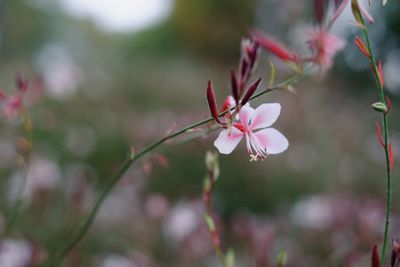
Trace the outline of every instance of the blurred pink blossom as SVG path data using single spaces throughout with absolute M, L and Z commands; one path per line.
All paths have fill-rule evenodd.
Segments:
M 288 141 L 280 132 L 273 128 L 266 128 L 273 124 L 277 119 L 280 113 L 281 107 L 279 103 L 272 103 L 268 104 L 262 104 L 255 110 L 248 105 L 246 105 L 239 111 L 239 122 L 233 123 L 231 127 L 223 130 L 215 141 L 214 144 L 221 154 L 230 154 L 245 135 L 246 141 L 247 150 L 252 160 L 262 159 L 266 158 L 269 154 L 277 154 L 286 150 L 288 146 Z
M 331 67 L 333 63 L 333 59 L 336 53 L 343 49 L 345 45 L 345 41 L 341 38 L 326 31 L 322 29 L 316 29 L 311 32 L 310 37 L 308 41 L 308 45 L 313 54 L 313 61 L 320 66 L 321 71 L 325 71 Z

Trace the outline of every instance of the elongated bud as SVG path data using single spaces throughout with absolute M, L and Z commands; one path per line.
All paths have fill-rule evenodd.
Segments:
M 387 112 L 385 113 L 389 113 L 391 109 L 391 101 L 389 97 L 387 95 L 386 98 Z
M 250 86 L 242 100 L 241 103 L 242 106 L 246 104 L 253 95 L 257 89 L 261 81 L 261 78 L 260 78 Z
M 210 112 L 212 116 L 217 123 L 222 124 L 222 123 L 219 119 L 219 115 L 217 105 L 214 91 L 212 85 L 211 81 L 209 79 L 207 89 L 207 98 L 210 110 Z
M 241 80 L 243 80 L 243 78 L 247 75 L 249 68 L 249 63 L 245 57 L 243 57 L 240 64 L 240 70 Z
M 377 103 L 373 103 L 371 106 L 375 111 L 379 112 L 386 113 L 388 112 L 388 108 L 384 103 L 380 102 L 375 102 Z
M 292 52 L 283 45 L 281 44 L 277 41 L 265 35 L 261 35 L 260 33 L 254 31 L 253 36 L 254 34 L 254 39 L 257 40 L 264 49 L 272 53 L 279 58 L 285 61 L 295 61 L 296 57 L 295 53 Z
M 342 1 L 335 1 L 335 4 L 336 10 L 333 15 L 331 19 L 330 24 L 334 24 L 332 23 L 340 16 L 347 5 L 349 1 L 350 0 L 344 0 Z
M 380 126 L 378 122 L 374 123 L 376 124 L 376 128 L 377 132 L 376 131 L 378 142 L 379 140 L 380 145 L 384 148 L 385 148 L 385 144 L 382 137 L 381 130 Z
M 364 29 L 365 27 L 364 19 L 363 18 L 361 12 L 360 7 L 357 0 L 352 0 L 351 3 L 351 7 L 353 14 L 354 17 L 357 23 L 360 27 Z
M 381 88 L 385 87 L 384 86 L 384 76 L 383 71 L 382 62 L 383 61 L 379 60 L 377 68 L 379 80 Z
M 378 251 L 377 245 L 374 245 L 373 250 L 372 248 L 371 261 L 371 267 L 380 267 L 380 259 Z
M 16 80 L 15 80 L 17 88 L 19 91 L 24 92 L 28 89 L 28 80 L 23 78 L 21 74 L 19 72 L 16 77 Z
M 250 64 L 251 68 L 253 68 L 255 64 L 256 60 L 257 62 L 258 52 L 260 44 L 257 40 L 254 40 L 252 43 L 252 47 L 248 54 L 250 60 Z
M 371 57 L 371 55 L 367 47 L 363 41 L 359 36 L 356 36 L 356 37 L 354 41 L 355 44 L 362 54 L 366 56 L 366 57 L 370 59 Z
M 315 19 L 317 24 L 321 25 L 324 18 L 325 8 L 325 0 L 314 0 L 314 9 Z
M 394 157 L 392 145 L 390 142 L 388 147 L 389 155 L 389 166 L 391 170 L 393 169 L 394 161 Z
M 392 242 L 392 246 L 391 263 L 391 267 L 397 267 L 400 259 L 400 244 L 397 239 L 393 239 Z
M 232 94 L 236 103 L 238 103 L 239 97 L 239 90 L 237 81 L 235 73 L 232 69 L 230 73 L 231 75 L 231 86 Z
M 370 14 L 369 13 L 365 8 L 363 5 L 359 5 L 360 10 L 362 15 L 366 18 L 369 23 L 372 24 L 374 23 L 374 19 L 372 15 Z

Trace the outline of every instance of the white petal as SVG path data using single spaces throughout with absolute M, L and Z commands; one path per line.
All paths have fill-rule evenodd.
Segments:
M 253 118 L 250 129 L 254 130 L 268 127 L 270 126 L 276 121 L 280 114 L 281 109 L 281 105 L 278 103 L 271 103 L 267 104 L 263 104 L 261 105 L 255 110 Z
M 233 127 L 229 130 L 222 130 L 218 137 L 214 142 L 214 146 L 218 149 L 221 154 L 230 154 L 238 144 L 242 138 L 243 137 L 243 133 L 234 127 Z
M 255 110 L 252 108 L 251 108 L 249 104 L 246 104 L 240 109 L 239 114 L 239 118 L 242 124 L 247 127 L 250 123 L 254 115 Z
M 277 130 L 273 128 L 267 128 L 254 133 L 259 140 L 261 145 L 266 148 L 268 154 L 277 154 L 281 153 L 287 149 L 289 144 L 288 141 L 284 135 Z

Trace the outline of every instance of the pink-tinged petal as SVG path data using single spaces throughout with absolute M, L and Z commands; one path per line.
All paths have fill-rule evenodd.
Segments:
M 289 144 L 288 141 L 284 135 L 277 130 L 273 128 L 268 128 L 254 133 L 263 147 L 266 148 L 267 154 L 277 154 L 281 153 L 287 149 Z
M 255 110 L 254 109 L 250 107 L 251 106 L 247 104 L 241 108 L 239 112 L 239 118 L 241 122 L 246 128 L 249 126 L 252 119 L 254 115 Z
M 276 121 L 280 114 L 281 109 L 281 105 L 278 103 L 269 103 L 267 104 L 263 104 L 261 105 L 255 110 L 253 118 L 251 124 L 250 129 L 253 130 L 269 127 L 270 126 Z
M 243 136 L 243 133 L 234 127 L 230 128 L 232 129 L 222 130 L 218 137 L 214 142 L 214 146 L 218 149 L 221 154 L 230 154 L 235 148 L 239 143 Z
M 236 106 L 236 103 L 234 98 L 230 95 L 228 96 L 227 96 L 223 103 L 222 107 L 220 111 L 220 112 L 224 112 Z

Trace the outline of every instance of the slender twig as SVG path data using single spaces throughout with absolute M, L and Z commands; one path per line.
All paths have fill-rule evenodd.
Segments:
M 134 155 L 130 155 L 120 168 L 102 190 L 95 203 L 80 226 L 77 232 L 72 237 L 70 241 L 67 241 L 66 245 L 49 257 L 49 267 L 55 267 L 59 266 L 72 249 L 79 243 L 89 229 L 93 222 L 101 205 L 115 184 L 120 180 L 131 165 L 144 156 L 159 146 L 165 143 L 165 142 L 188 132 L 192 129 L 202 126 L 213 121 L 215 119 L 211 117 L 200 121 L 183 128 L 154 142 L 146 147 L 138 153 Z M 253 96 L 250 100 L 255 99 L 267 93 L 280 89 L 284 89 L 297 82 L 308 74 L 310 68 L 307 68 L 301 73 L 296 74 L 281 83 L 263 90 Z M 224 116 L 229 110 L 219 114 L 219 117 Z
M 384 146 L 386 161 L 386 211 L 383 242 L 381 253 L 381 262 L 380 266 L 384 266 L 387 246 L 391 212 L 392 200 L 391 175 L 390 157 L 389 144 L 389 136 L 388 113 L 383 111 L 382 116 Z M 367 47 L 369 52 L 371 56 L 370 61 L 372 67 L 372 71 L 376 82 L 376 86 L 378 91 L 379 101 L 386 105 L 385 94 L 381 84 L 377 62 L 375 57 L 370 38 L 369 32 L 367 27 L 363 28 L 363 33 L 367 43 Z
M 20 161 L 22 176 L 22 182 L 20 186 L 16 195 L 16 199 L 15 203 L 12 208 L 11 214 L 7 218 L 4 234 L 7 235 L 10 233 L 19 214 L 20 213 L 24 203 L 23 195 L 25 190 L 27 179 L 27 174 L 26 165 L 28 160 L 30 156 L 31 148 L 33 144 L 32 131 L 32 121 L 29 113 L 25 108 L 21 108 L 20 112 L 23 122 L 23 126 L 26 136 L 26 143 L 21 143 L 20 145 L 23 152 L 21 156 L 21 163 Z

